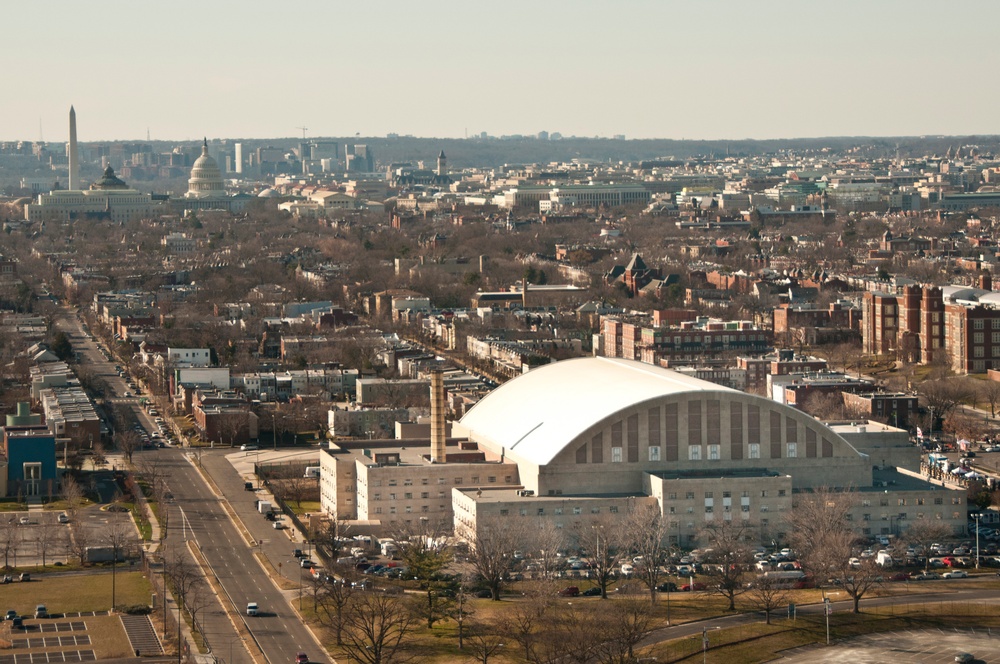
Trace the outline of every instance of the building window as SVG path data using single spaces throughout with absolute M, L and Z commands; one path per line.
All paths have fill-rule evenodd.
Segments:
M 396 494 L 394 493 L 389 493 L 389 500 L 392 501 L 396 500 Z
M 527 508 L 521 508 L 519 511 L 520 515 L 523 516 L 527 516 Z
M 440 478 L 437 478 L 437 483 L 440 485 L 442 485 L 446 483 L 446 478 L 442 477 L 438 477 Z
M 786 456 L 789 458 L 797 458 L 797 443 L 786 443 Z
M 943 505 L 943 498 L 939 497 L 935 497 L 934 500 L 934 504 L 937 505 Z
M 412 506 L 408 505 L 406 506 L 405 507 L 405 512 L 408 513 L 412 513 Z
M 709 444 L 708 447 L 708 456 L 709 460 L 720 460 L 720 445 L 714 444 Z
M 701 448 L 698 446 L 692 446 L 688 448 L 689 450 L 689 460 L 693 461 L 697 461 L 701 460 Z
M 408 499 L 406 500 L 412 499 L 413 494 L 409 492 L 405 493 L 404 494 L 404 499 Z
M 421 484 L 423 485 L 427 485 L 429 482 L 429 478 L 422 478 L 421 480 Z
M 475 484 L 479 484 L 480 480 L 479 476 L 473 476 L 472 479 L 472 483 Z
M 973 329 L 976 330 L 983 330 L 984 328 L 984 320 L 982 319 L 977 319 L 973 321 Z
M 866 521 L 870 521 L 871 519 L 871 515 L 870 513 L 867 513 L 863 514 L 863 520 Z
M 761 490 L 760 495 L 762 498 L 766 498 L 768 494 L 767 490 Z
M 420 494 L 422 499 L 428 499 L 429 497 L 429 493 L 427 492 L 421 492 L 421 494 Z
M 505 483 L 509 484 L 512 483 L 512 476 L 509 475 L 504 477 L 506 478 L 504 479 Z
M 600 512 L 600 508 L 598 507 L 592 507 L 591 510 L 591 514 L 599 514 Z
M 403 485 L 406 486 L 412 486 L 413 482 L 412 483 L 412 479 L 404 479 L 404 481 Z
M 507 509 L 501 509 L 500 511 L 500 515 L 503 516 L 508 516 L 509 514 L 509 510 Z
M 611 450 L 612 455 L 612 459 L 611 459 L 613 463 L 622 463 L 622 447 L 612 447 Z
M 749 459 L 760 459 L 760 443 L 750 443 L 749 446 Z
M 488 476 L 488 483 L 496 483 L 496 476 Z
M 617 514 L 619 511 L 618 506 L 617 506 L 611 505 L 613 506 L 609 506 L 609 512 L 612 513 Z
M 671 500 L 676 500 L 677 498 L 677 493 L 675 492 L 672 492 L 668 493 L 668 499 Z
M 454 484 L 459 485 L 463 484 L 463 478 L 457 477 L 454 480 Z
M 561 507 L 556 507 L 558 508 L 554 508 L 554 514 L 557 515 L 562 515 L 563 513 L 563 508 Z
M 708 514 L 713 513 L 714 508 L 712 507 L 714 506 L 706 506 L 705 509 L 705 513 Z
M 731 498 L 732 496 L 732 492 L 727 490 L 722 492 L 722 497 L 725 498 Z
M 750 510 L 750 506 L 748 505 L 741 505 L 741 511 L 745 513 L 749 513 Z
M 538 508 L 537 513 L 538 516 L 544 516 L 545 512 L 544 508 Z
M 660 461 L 660 446 L 649 446 L 649 461 L 654 461 L 652 462 Z

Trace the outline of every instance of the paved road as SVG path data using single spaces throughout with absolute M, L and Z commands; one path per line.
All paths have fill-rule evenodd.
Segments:
M 170 516 L 170 538 L 178 538 L 178 526 L 183 518 L 190 527 L 188 535 L 197 541 L 217 578 L 225 590 L 223 601 L 240 613 L 270 662 L 275 664 L 291 660 L 299 650 L 307 652 L 315 662 L 329 662 L 318 651 L 318 647 L 311 634 L 298 618 L 281 592 L 265 574 L 224 509 L 220 499 L 214 495 L 191 464 L 176 450 L 159 450 L 164 457 L 164 465 L 171 475 L 170 485 L 175 497 L 174 509 L 178 512 Z M 252 619 L 244 617 L 247 602 L 256 601 L 265 615 Z M 217 654 L 222 654 L 222 644 L 212 644 Z M 202 462 L 216 455 L 203 453 Z

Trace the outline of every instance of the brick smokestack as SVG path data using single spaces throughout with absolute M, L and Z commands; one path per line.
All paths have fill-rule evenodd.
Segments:
M 436 369 L 431 372 L 430 400 L 431 404 L 431 463 L 446 463 L 445 405 L 445 398 L 443 373 L 440 369 Z

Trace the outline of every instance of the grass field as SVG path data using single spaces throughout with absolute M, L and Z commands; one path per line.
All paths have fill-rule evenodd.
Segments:
M 7 584 L 0 587 L 0 610 L 5 611 L 12 609 L 23 615 L 32 614 L 37 604 L 45 604 L 51 613 L 102 611 L 110 609 L 112 601 L 112 576 L 108 573 L 61 576 L 37 575 L 32 582 Z M 116 605 L 148 604 L 151 598 L 152 587 L 141 573 L 119 571 L 116 575 Z
M 288 501 L 287 504 L 295 514 L 301 516 L 308 514 L 316 513 L 320 511 L 320 501 L 302 501 L 300 505 L 296 505 L 293 501 Z

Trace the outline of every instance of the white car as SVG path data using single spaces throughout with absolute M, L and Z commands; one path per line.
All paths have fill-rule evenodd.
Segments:
M 61 513 L 58 517 L 58 522 L 62 524 L 66 524 L 70 522 L 70 519 L 69 515 L 65 513 Z
M 257 602 L 251 602 L 247 604 L 246 611 L 247 616 L 259 616 L 259 608 Z
M 953 571 L 945 572 L 941 577 L 947 579 L 962 578 L 968 578 L 968 573 L 963 570 L 951 570 Z
M 29 516 L 25 516 L 20 518 L 19 523 L 22 525 L 29 525 L 31 522 Z
M 241 445 L 241 451 L 255 451 L 259 449 L 260 448 L 256 445 L 244 444 L 245 445 Z

